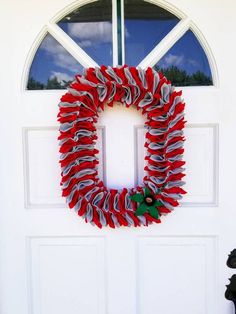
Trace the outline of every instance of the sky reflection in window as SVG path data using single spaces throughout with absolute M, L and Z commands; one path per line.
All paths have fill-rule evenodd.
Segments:
M 31 90 L 34 89 L 63 89 L 67 87 L 69 83 L 74 79 L 74 75 L 83 72 L 83 68 L 62 46 L 48 33 L 43 40 L 36 53 L 32 63 L 29 75 L 29 79 L 27 89 Z
M 112 7 L 111 0 L 101 0 L 90 4 L 86 5 L 75 10 L 69 14 L 67 14 L 58 24 L 87 54 L 91 57 L 100 65 L 104 64 L 108 65 L 112 65 Z
M 204 51 L 193 32 L 189 30 L 176 43 L 162 58 L 155 66 L 154 68 L 163 72 L 166 77 L 171 80 L 174 85 L 179 86 L 183 86 L 212 85 L 212 79 L 211 72 L 208 60 Z
M 179 21 L 177 17 L 162 8 L 150 3 L 139 0 L 125 0 L 124 6 L 125 28 L 125 63 L 129 65 L 137 66 L 151 51 L 172 29 Z
M 124 4 L 125 23 L 124 27 L 125 33 L 125 64 L 132 66 L 137 66 L 173 28 L 180 20 L 171 13 L 153 4 L 140 0 L 124 0 Z M 100 65 L 112 65 L 112 9 L 111 0 L 99 0 L 78 8 L 61 19 L 58 24 L 85 52 Z M 162 58 L 154 67 L 154 68 L 163 72 L 172 82 L 175 86 L 194 86 L 213 85 L 210 67 L 207 57 L 198 40 L 190 29 L 176 43 Z M 50 34 L 46 34 L 34 57 L 30 70 L 27 89 L 31 90 L 46 89 L 65 89 L 73 79 L 75 74 L 82 74 L 83 68 Z

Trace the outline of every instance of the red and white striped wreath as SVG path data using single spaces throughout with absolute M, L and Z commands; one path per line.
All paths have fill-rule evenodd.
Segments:
M 83 76 L 77 75 L 75 80 L 70 86 L 66 94 L 62 96 L 59 109 L 58 119 L 60 123 L 60 150 L 61 156 L 60 160 L 62 172 L 61 184 L 63 193 L 70 208 L 74 208 L 77 213 L 89 222 L 99 227 L 106 226 L 113 228 L 123 226 L 146 226 L 154 222 L 159 224 L 161 215 L 171 212 L 185 192 L 181 187 L 185 183 L 181 180 L 184 176 L 183 145 L 184 141 L 183 130 L 185 124 L 184 117 L 184 104 L 181 98 L 181 91 L 176 91 L 166 77 L 151 68 L 144 70 L 139 68 L 124 66 L 115 68 L 103 66 L 99 68 L 88 68 Z M 127 107 L 134 106 L 144 114 L 146 118 L 145 124 L 147 129 L 145 146 L 147 150 L 145 170 L 146 174 L 143 180 L 143 185 L 132 188 L 114 189 L 107 188 L 98 176 L 98 159 L 95 155 L 99 152 L 95 147 L 97 136 L 96 123 L 100 112 L 104 110 L 106 104 L 111 107 L 116 102 Z

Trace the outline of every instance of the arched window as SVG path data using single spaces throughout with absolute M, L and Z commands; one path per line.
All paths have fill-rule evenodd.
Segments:
M 99 65 L 119 65 L 126 64 L 134 66 L 151 66 L 161 71 L 177 86 L 196 86 L 213 85 L 212 75 L 207 56 L 199 41 L 191 28 L 190 22 L 181 29 L 184 19 L 155 4 L 140 0 L 99 0 L 79 7 L 68 13 L 53 24 L 53 31 L 49 29 L 38 48 L 36 52 L 30 68 L 27 86 L 27 90 L 54 89 L 64 89 L 73 79 L 75 73 L 82 73 L 84 67 Z M 71 52 L 58 41 L 54 32 L 60 33 L 60 38 L 64 38 L 72 44 L 74 51 L 78 50 L 76 58 L 72 56 Z M 176 37 L 175 33 L 179 27 L 181 34 Z M 169 46 L 164 43 L 168 40 L 172 42 Z

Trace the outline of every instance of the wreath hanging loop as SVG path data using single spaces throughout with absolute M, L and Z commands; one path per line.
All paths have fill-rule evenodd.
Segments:
M 112 228 L 123 226 L 146 226 L 154 222 L 159 224 L 161 215 L 171 212 L 185 192 L 182 188 L 184 175 L 183 146 L 184 140 L 183 129 L 185 124 L 184 117 L 184 109 L 185 105 L 181 97 L 181 91 L 176 91 L 169 81 L 161 74 L 150 68 L 145 70 L 128 66 L 112 67 L 101 66 L 100 68 L 87 68 L 83 76 L 77 75 L 75 80 L 70 86 L 66 94 L 61 97 L 59 108 L 58 120 L 60 124 L 60 137 L 59 135 L 62 192 L 70 208 L 74 208 L 77 213 L 89 222 L 99 227 L 108 226 Z M 146 140 L 145 145 L 147 152 L 145 157 L 146 165 L 144 169 L 146 174 L 143 180 L 143 185 L 132 188 L 124 188 L 119 190 L 107 188 L 98 176 L 98 160 L 97 156 L 98 150 L 94 147 L 97 139 L 96 128 L 96 123 L 100 112 L 105 109 L 105 105 L 112 106 L 116 101 L 127 107 L 134 106 L 146 116 Z

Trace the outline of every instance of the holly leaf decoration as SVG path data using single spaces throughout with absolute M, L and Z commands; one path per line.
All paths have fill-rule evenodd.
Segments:
M 159 218 L 159 213 L 156 207 L 154 206 L 153 206 L 149 208 L 149 212 L 151 216 L 157 219 Z
M 143 204 L 140 204 L 135 212 L 135 215 L 138 216 L 144 215 L 146 213 L 147 209 L 146 205 L 142 203 Z
M 141 194 L 137 193 L 138 194 L 135 194 L 130 197 L 131 199 L 132 200 L 139 203 L 143 202 L 144 198 L 145 197 Z

